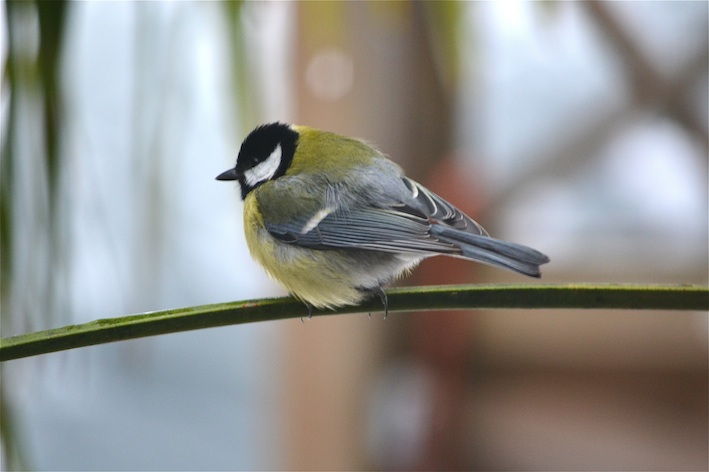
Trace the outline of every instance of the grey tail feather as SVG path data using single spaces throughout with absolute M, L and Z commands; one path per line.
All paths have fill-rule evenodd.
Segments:
M 536 250 L 519 244 L 465 232 L 441 225 L 432 225 L 431 234 L 446 242 L 452 243 L 460 248 L 462 257 L 491 265 L 505 268 L 532 277 L 541 277 L 539 266 L 549 262 L 549 257 Z

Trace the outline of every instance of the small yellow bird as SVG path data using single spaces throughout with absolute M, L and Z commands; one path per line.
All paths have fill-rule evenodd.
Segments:
M 238 180 L 244 202 L 244 224 L 246 240 L 252 256 L 293 295 L 310 306 L 326 308 L 358 304 L 375 293 L 384 297 L 382 287 L 409 271 L 425 258 L 437 255 L 458 257 L 512 270 L 533 277 L 540 277 L 539 266 L 549 262 L 549 258 L 537 250 L 518 244 L 491 238 L 481 226 L 444 199 L 404 175 L 399 166 L 362 141 L 304 126 L 289 125 L 276 122 L 257 127 L 243 141 L 234 167 L 219 175 L 216 180 Z

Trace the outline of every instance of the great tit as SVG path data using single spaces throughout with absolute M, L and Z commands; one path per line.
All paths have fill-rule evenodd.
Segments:
M 539 266 L 549 262 L 549 258 L 537 250 L 518 244 L 491 238 L 481 226 L 450 203 L 415 181 L 403 175 L 402 169 L 379 151 L 359 140 L 312 128 L 275 122 L 257 127 L 243 141 L 234 167 L 217 176 L 216 180 L 238 180 L 244 202 L 244 228 L 247 245 L 253 257 L 294 296 L 310 306 L 326 308 L 358 304 L 374 294 L 383 294 L 382 287 L 413 269 L 422 259 L 437 255 L 458 257 L 512 270 L 528 276 L 540 277 Z

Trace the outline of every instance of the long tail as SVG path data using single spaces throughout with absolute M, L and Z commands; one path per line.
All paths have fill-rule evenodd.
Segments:
M 491 265 L 505 268 L 532 277 L 541 277 L 539 266 L 549 262 L 548 256 L 534 249 L 522 245 L 485 236 L 473 234 L 436 224 L 431 227 L 431 234 L 442 240 L 458 246 L 462 252 L 459 256 Z

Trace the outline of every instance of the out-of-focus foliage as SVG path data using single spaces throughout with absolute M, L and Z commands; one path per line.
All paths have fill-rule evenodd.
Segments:
M 4 119 L 0 184 L 0 239 L 2 250 L 2 291 L 4 303 L 13 282 L 13 269 L 27 261 L 20 261 L 20 251 L 13 251 L 18 236 L 13 234 L 20 219 L 32 220 L 40 214 L 46 216 L 47 244 L 58 238 L 57 214 L 59 210 L 56 206 L 61 167 L 60 145 L 62 102 L 59 71 L 68 2 L 60 0 L 49 2 L 43 1 L 31 2 L 11 1 L 5 2 L 6 9 L 8 46 L 3 75 L 3 101 L 7 101 L 7 114 Z M 40 195 L 31 208 L 24 207 L 17 199 L 19 193 L 28 191 L 19 187 L 30 182 L 36 195 Z M 47 251 L 50 258 L 58 257 L 55 247 Z M 36 254 L 42 252 L 36 245 L 39 241 L 34 241 Z M 20 166 L 19 159 L 32 161 Z M 19 174 L 30 170 L 31 176 Z M 50 284 L 52 276 L 45 274 Z M 12 310 L 2 310 L 8 314 Z
M 21 318 L 37 327 L 42 325 L 41 316 L 51 316 L 60 277 L 58 268 L 62 260 L 63 228 L 59 200 L 61 168 L 62 94 L 59 73 L 67 13 L 71 3 L 63 1 L 10 1 L 4 2 L 7 28 L 7 47 L 3 71 L 2 96 L 3 104 L 2 155 L 0 159 L 0 302 L 3 325 L 8 329 Z M 25 464 L 14 433 L 13 418 L 7 400 L 0 405 L 2 420 L 2 444 L 8 467 L 19 468 Z M 32 295 L 42 300 L 25 298 L 12 287 L 20 283 L 41 285 L 43 289 Z M 27 229 L 34 225 L 44 229 L 38 232 Z M 22 251 L 22 245 L 30 245 L 31 251 Z M 46 265 L 37 262 L 42 258 L 46 260 Z

